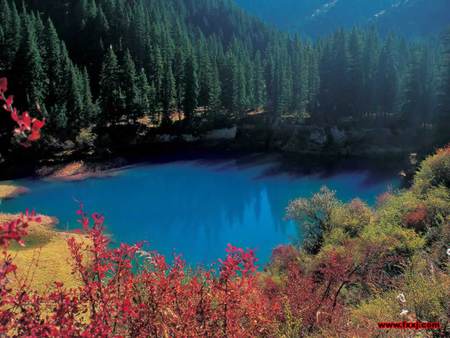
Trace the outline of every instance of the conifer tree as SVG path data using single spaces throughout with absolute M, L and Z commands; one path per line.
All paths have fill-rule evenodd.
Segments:
M 122 105 L 123 99 L 120 87 L 120 70 L 117 57 L 112 47 L 107 50 L 100 75 L 100 100 L 102 111 L 102 123 L 104 123 L 117 120 L 120 116 L 122 112 Z
M 186 119 L 188 123 L 192 118 L 198 103 L 198 95 L 199 89 L 197 64 L 194 55 L 191 53 L 187 58 L 185 65 L 184 88 L 184 93 L 183 108 Z
M 83 100 L 84 112 L 82 117 L 81 126 L 84 127 L 88 127 L 93 125 L 97 123 L 97 118 L 99 115 L 99 108 L 96 102 L 94 102 L 91 90 L 89 74 L 86 67 L 83 70 L 82 78 L 83 96 Z
M 384 113 L 392 113 L 396 112 L 396 104 L 398 99 L 399 85 L 399 81 L 394 53 L 394 37 L 390 36 L 386 41 L 380 54 L 377 73 L 377 101 L 379 106 L 379 110 Z
M 69 81 L 69 95 L 67 100 L 68 118 L 68 123 L 71 128 L 71 132 L 77 134 L 80 127 L 81 127 L 84 114 L 84 108 L 83 87 L 83 81 L 81 73 L 76 66 L 72 64 L 70 72 Z
M 442 34 L 442 47 L 441 64 L 440 75 L 441 73 L 440 82 L 438 116 L 436 120 L 436 137 L 438 144 L 445 144 L 448 140 L 448 135 L 450 128 L 450 27 Z
M 26 99 L 27 105 L 31 108 L 36 107 L 36 103 L 43 104 L 46 96 L 46 75 L 44 71 L 42 58 L 39 51 L 37 37 L 32 20 L 27 20 L 24 30 L 24 38 L 20 50 L 18 51 L 19 55 L 14 71 L 21 74 L 20 78 L 17 79 L 23 91 L 23 95 Z
M 157 110 L 154 103 L 155 99 L 155 88 L 149 84 L 145 71 L 142 67 L 137 77 L 138 101 L 138 114 L 143 115 L 153 113 Z
M 47 65 L 47 75 L 49 82 L 48 94 L 46 102 L 47 106 L 50 106 L 54 104 L 62 98 L 61 88 L 64 84 L 62 71 L 61 66 L 61 45 L 55 28 L 51 20 L 49 18 L 46 26 L 45 36 L 46 40 L 45 42 L 46 52 L 45 62 Z
M 166 60 L 163 67 L 163 73 L 164 75 L 162 79 L 161 90 L 160 92 L 162 105 L 162 124 L 166 125 L 171 123 L 170 117 L 170 113 L 173 111 L 173 107 L 175 103 L 175 81 L 170 60 Z
M 125 102 L 126 111 L 128 116 L 134 116 L 136 112 L 136 107 L 138 94 L 136 68 L 133 59 L 128 49 L 125 54 L 122 62 L 122 66 L 120 86 L 123 90 L 122 91 L 124 96 Z
M 350 96 L 349 113 L 355 117 L 361 112 L 363 105 L 363 90 L 364 86 L 363 57 L 363 51 L 362 38 L 359 32 L 355 27 L 350 34 L 348 52 L 348 69 L 349 73 L 348 80 L 348 88 Z

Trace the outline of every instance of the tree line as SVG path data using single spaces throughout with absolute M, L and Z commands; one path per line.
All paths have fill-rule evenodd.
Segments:
M 450 123 L 450 30 L 437 41 L 408 41 L 394 34 L 380 36 L 375 28 L 339 30 L 327 37 L 314 41 L 278 32 L 243 12 L 229 0 L 117 0 L 23 1 L 0 0 L 0 72 L 11 80 L 11 88 L 18 94 L 16 101 L 19 106 L 34 107 L 37 102 L 48 121 L 48 134 L 60 139 L 74 138 L 82 127 L 104 126 L 148 116 L 157 124 L 170 126 L 172 112 L 183 112 L 186 125 L 190 125 L 201 112 L 203 119 L 235 121 L 250 111 L 266 111 L 271 125 L 283 118 L 290 117 L 297 123 L 311 123 L 319 125 L 334 125 L 350 120 L 356 128 L 367 126 L 367 116 L 381 116 L 403 127 L 435 129 L 442 137 Z

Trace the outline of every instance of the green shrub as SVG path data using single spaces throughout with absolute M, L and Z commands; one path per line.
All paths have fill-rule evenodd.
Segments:
M 450 189 L 450 146 L 439 150 L 435 154 L 430 156 L 423 161 L 418 172 L 415 174 L 413 189 L 417 192 L 423 194 L 433 187 L 443 186 Z

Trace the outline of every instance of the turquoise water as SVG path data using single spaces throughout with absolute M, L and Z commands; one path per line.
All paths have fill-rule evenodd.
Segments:
M 235 160 L 221 161 L 181 161 L 158 164 L 141 165 L 118 171 L 114 177 L 89 179 L 77 182 L 64 182 L 24 179 L 15 182 L 28 188 L 30 192 L 15 199 L 2 201 L 1 212 L 17 212 L 30 208 L 40 213 L 55 216 L 60 220 L 58 227 L 63 230 L 77 228 L 76 215 L 78 201 L 82 201 L 87 211 L 105 214 L 107 230 L 112 236 L 114 243 L 148 241 L 150 248 L 170 256 L 174 253 L 182 254 L 189 264 L 210 264 L 223 256 L 228 243 L 238 246 L 255 249 L 261 265 L 267 262 L 274 247 L 298 239 L 296 228 L 292 223 L 283 219 L 287 203 L 294 198 L 310 196 L 324 185 L 337 191 L 337 196 L 346 202 L 357 196 L 373 205 L 377 195 L 398 184 L 395 175 L 381 176 L 373 172 L 362 170 L 357 171 L 347 170 L 318 175 L 291 173 L 274 170 L 274 163 L 269 162 L 241 165 Z

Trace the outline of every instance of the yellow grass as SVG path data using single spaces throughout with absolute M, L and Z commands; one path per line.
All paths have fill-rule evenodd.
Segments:
M 54 218 L 43 216 L 42 222 L 38 223 L 32 222 L 28 230 L 29 234 L 25 238 L 25 247 L 21 247 L 17 244 L 12 244 L 8 252 L 12 255 L 14 263 L 18 266 L 17 273 L 11 279 L 12 285 L 17 287 L 25 281 L 31 285 L 33 289 L 39 292 L 43 292 L 53 285 L 55 281 L 63 282 L 65 286 L 69 288 L 80 286 L 80 281 L 71 274 L 71 260 L 70 253 L 67 244 L 67 238 L 74 237 L 80 240 L 86 240 L 83 235 L 57 231 L 53 228 L 56 222 Z M 10 215 L 0 214 L 0 223 L 12 219 L 16 216 Z
M 52 176 L 52 178 L 64 178 L 78 175 L 84 173 L 86 169 L 85 165 L 83 161 L 76 161 L 78 162 L 73 162 L 67 165 L 55 172 Z
M 6 199 L 11 198 L 19 194 L 26 192 L 26 188 L 20 187 L 10 184 L 0 184 L 0 200 L 2 199 Z

